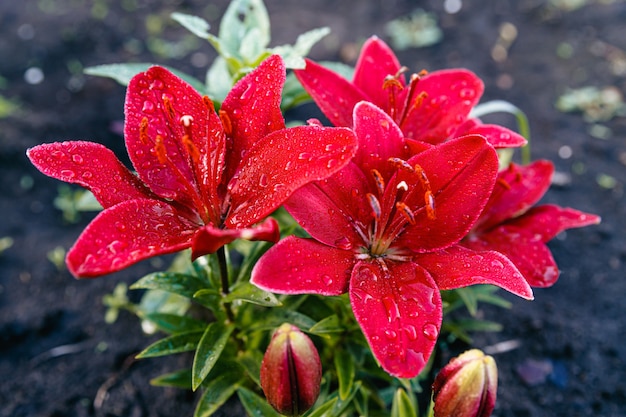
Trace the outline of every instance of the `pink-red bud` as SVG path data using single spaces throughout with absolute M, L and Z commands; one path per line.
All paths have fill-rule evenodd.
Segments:
M 260 379 L 262 388 L 268 401 L 279 413 L 290 416 L 299 416 L 312 407 L 319 395 L 322 371 L 319 355 L 310 338 L 293 325 L 286 323 L 278 328 L 272 337 L 261 364 Z
M 437 375 L 433 384 L 434 417 L 487 417 L 491 415 L 495 405 L 497 390 L 497 367 L 493 358 L 476 349 L 472 349 L 451 360 Z

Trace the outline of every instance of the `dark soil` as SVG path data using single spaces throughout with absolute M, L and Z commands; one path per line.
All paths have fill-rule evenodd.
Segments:
M 133 361 L 133 356 L 155 338 L 142 335 L 137 318 L 124 313 L 114 325 L 105 324 L 102 297 L 122 281 L 131 282 L 159 265 L 149 261 L 104 279 L 77 281 L 46 258 L 55 247 L 69 248 L 91 216 L 84 214 L 79 223 L 69 225 L 52 205 L 60 184 L 41 175 L 26 161 L 25 148 L 44 142 L 83 139 L 100 142 L 125 155 L 119 127 L 123 117 L 124 88 L 110 80 L 81 75 L 81 66 L 130 61 L 150 61 L 174 66 L 203 78 L 204 66 L 215 55 L 207 43 L 189 44 L 187 32 L 167 17 L 172 10 L 200 14 L 216 26 L 227 1 L 180 0 L 107 2 L 95 0 L 0 1 L 0 96 L 19 102 L 19 111 L 0 120 L 0 237 L 11 237 L 15 244 L 0 254 L 0 416 L 191 416 L 197 397 L 187 392 L 149 386 L 149 378 L 182 367 L 190 358 L 184 355 L 164 360 Z M 549 244 L 563 274 L 554 288 L 536 291 L 533 303 L 505 296 L 514 303 L 511 311 L 483 307 L 482 316 L 504 324 L 503 332 L 475 335 L 475 346 L 488 349 L 501 342 L 512 341 L 513 349 L 495 355 L 500 371 L 500 386 L 495 416 L 626 416 L 626 303 L 622 300 L 626 292 L 626 201 L 623 191 L 626 174 L 626 117 L 616 117 L 601 124 L 613 133 L 606 140 L 593 137 L 581 115 L 560 113 L 553 104 L 568 87 L 613 85 L 625 93 L 626 59 L 626 3 L 599 1 L 570 12 L 555 10 L 542 0 L 464 2 L 459 14 L 446 14 L 440 0 L 420 1 L 420 6 L 437 14 L 445 39 L 435 46 L 398 52 L 401 62 L 414 70 L 466 66 L 486 81 L 485 99 L 506 99 L 523 109 L 530 118 L 533 136 L 532 157 L 554 160 L 561 180 L 543 200 L 598 214 L 604 219 L 601 225 L 567 232 Z M 416 2 L 407 0 L 351 1 L 311 0 L 304 2 L 266 1 L 273 23 L 273 46 L 293 42 L 300 31 L 330 25 L 333 34 L 312 52 L 315 59 L 342 59 L 352 64 L 360 41 L 375 33 L 387 40 L 384 24 L 414 10 Z M 519 33 L 503 61 L 493 60 L 491 53 L 503 22 L 513 23 Z M 178 43 L 178 57 L 161 56 L 152 46 L 156 38 Z M 40 68 L 45 78 L 35 86 L 24 81 L 28 68 Z M 236 405 L 220 415 L 240 414 Z M 192 56 L 187 47 L 203 53 Z

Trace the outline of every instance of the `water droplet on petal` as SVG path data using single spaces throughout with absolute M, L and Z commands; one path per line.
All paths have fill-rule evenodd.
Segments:
M 501 261 L 497 260 L 492 260 L 491 265 L 491 267 L 501 270 L 504 269 L 504 265 Z
M 351 241 L 346 237 L 341 237 L 335 241 L 335 246 L 340 249 L 347 250 L 348 250 L 352 249 L 353 245 Z
M 324 275 L 322 278 L 323 282 L 327 285 L 329 285 L 333 284 L 333 278 L 329 275 Z
M 398 304 L 394 298 L 390 296 L 386 296 L 382 298 L 382 302 L 385 308 L 389 322 L 392 322 L 400 318 L 400 313 Z
M 75 154 L 71 156 L 74 163 L 78 164 L 82 164 L 83 162 L 83 157 L 81 155 Z
M 74 171 L 70 170 L 62 170 L 61 173 L 61 175 L 68 178 L 72 178 L 76 175 Z
M 337 166 L 338 162 L 337 160 L 331 159 L 327 161 L 327 168 L 330 169 L 331 169 Z
M 303 152 L 299 154 L 298 158 L 301 160 L 309 160 L 309 162 L 312 158 L 312 155 L 308 152 Z
M 158 79 L 156 80 L 154 80 L 150 87 L 153 89 L 158 90 L 163 89 L 164 85 L 162 81 Z
M 431 323 L 427 323 L 423 326 L 422 330 L 425 337 L 431 340 L 436 340 L 438 336 L 439 332 L 436 325 Z
M 119 221 L 114 224 L 117 229 L 122 232 L 126 230 L 126 225 L 122 222 L 119 222 Z
M 259 178 L 259 186 L 262 187 L 266 187 L 268 184 L 268 179 L 266 174 L 261 174 L 261 176 Z
M 394 330 L 388 329 L 384 331 L 386 336 L 389 340 L 394 340 L 397 338 L 397 334 Z
M 83 179 L 88 180 L 92 178 L 93 176 L 92 172 L 88 171 L 86 171 L 82 173 L 82 175 Z
M 151 113 L 153 112 L 155 108 L 154 104 L 150 101 L 147 100 L 143 102 L 142 112 Z
M 404 327 L 404 330 L 409 340 L 416 340 L 417 338 L 417 331 L 414 325 L 408 325 Z
M 468 88 L 464 88 L 460 90 L 459 94 L 461 98 L 466 99 L 471 99 L 475 97 L 476 96 L 476 92 L 472 89 Z

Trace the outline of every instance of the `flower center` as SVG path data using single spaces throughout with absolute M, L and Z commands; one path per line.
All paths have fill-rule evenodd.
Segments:
M 435 219 L 435 198 L 427 175 L 420 165 L 411 165 L 407 162 L 399 158 L 390 158 L 389 162 L 397 168 L 396 174 L 392 177 L 390 185 L 386 185 L 382 176 L 379 171 L 375 169 L 370 170 L 376 185 L 376 193 L 367 193 L 366 197 L 372 210 L 373 219 L 369 232 L 367 241 L 369 242 L 368 252 L 371 257 L 383 257 L 400 260 L 405 260 L 408 254 L 403 248 L 392 247 L 393 242 L 400 236 L 407 226 L 416 224 L 416 214 L 424 209 L 429 219 Z
M 412 74 L 410 78 L 409 84 L 405 87 L 400 80 L 401 75 L 409 69 L 403 67 L 394 75 L 388 75 L 383 82 L 383 89 L 388 90 L 389 96 L 389 108 L 388 113 L 402 130 L 405 121 L 409 118 L 411 114 L 419 108 L 428 94 L 424 91 L 417 92 L 417 86 L 420 80 L 428 73 L 425 69 L 416 74 Z M 402 97 L 405 99 L 401 102 Z M 408 91 L 404 92 L 405 89 Z

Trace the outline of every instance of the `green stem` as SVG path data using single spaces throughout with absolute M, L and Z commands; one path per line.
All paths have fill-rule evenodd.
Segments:
M 222 290 L 222 294 L 225 295 L 230 292 L 229 287 L 230 287 L 229 280 L 228 268 L 226 256 L 226 250 L 224 246 L 220 247 L 217 252 L 220 275 Z M 230 322 L 234 323 L 235 319 L 234 314 L 231 307 L 231 303 L 223 303 L 227 318 Z
M 530 127 L 528 119 L 524 112 L 516 106 L 506 101 L 500 100 L 495 100 L 484 103 L 482 103 L 474 107 L 469 117 L 474 117 L 479 118 L 485 115 L 499 112 L 503 112 L 511 114 L 516 118 L 519 133 L 528 140 L 528 144 L 521 149 L 523 163 L 529 163 L 531 159 L 530 150 Z

